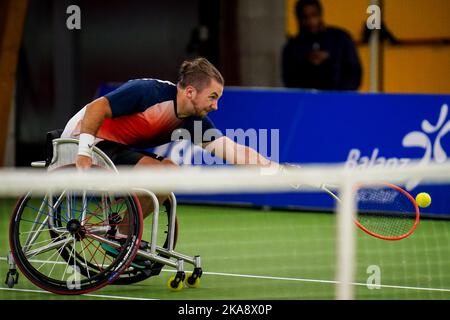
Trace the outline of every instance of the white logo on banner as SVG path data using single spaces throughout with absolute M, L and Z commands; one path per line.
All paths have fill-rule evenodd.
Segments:
M 179 165 L 183 164 L 208 165 L 222 165 L 226 162 L 222 159 L 214 156 L 214 151 L 210 154 L 197 145 L 193 145 L 191 142 L 213 141 L 213 138 L 218 138 L 218 131 L 214 129 L 209 129 L 203 132 L 201 121 L 194 121 L 194 136 L 192 137 L 190 132 L 186 129 L 176 129 L 172 134 L 171 139 L 172 143 L 161 146 L 155 149 L 153 153 L 164 155 Z M 263 156 L 275 162 L 279 162 L 279 129 L 258 129 L 250 128 L 246 130 L 238 128 L 239 129 L 225 129 L 225 136 L 230 140 L 258 151 Z M 237 164 L 256 164 L 258 160 L 255 154 L 247 157 L 237 157 Z M 273 168 L 265 168 L 265 173 L 268 174 L 274 173 L 272 169 L 277 170 Z
M 421 126 L 422 131 L 413 131 L 407 134 L 402 140 L 402 146 L 408 148 L 420 148 L 424 149 L 424 154 L 419 163 L 426 164 L 433 162 L 442 163 L 446 161 L 448 157 L 446 152 L 441 145 L 441 140 L 446 134 L 450 132 L 450 120 L 447 121 L 448 111 L 448 105 L 444 104 L 441 108 L 440 114 L 436 125 L 433 125 L 426 119 L 422 121 Z M 365 156 L 361 156 L 361 151 L 358 149 L 351 149 L 348 155 L 346 163 L 347 168 L 364 168 L 381 166 L 384 167 L 400 167 L 405 165 L 411 160 L 408 158 L 399 158 L 393 157 L 391 158 L 379 157 L 379 149 L 375 148 L 370 157 Z M 406 190 L 412 190 L 420 183 L 420 179 L 410 179 L 405 185 Z M 429 135 L 437 134 L 433 143 Z

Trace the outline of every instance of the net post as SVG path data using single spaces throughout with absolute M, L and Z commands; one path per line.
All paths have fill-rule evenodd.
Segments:
M 381 40 L 381 30 L 377 29 L 372 29 L 370 35 L 369 41 L 370 59 L 370 68 L 369 77 L 370 79 L 369 84 L 370 88 L 370 92 L 376 93 L 382 91 L 382 85 L 383 81 L 382 77 L 383 73 L 382 59 L 383 54 L 382 49 L 383 51 Z M 375 5 L 382 9 L 383 5 L 383 0 L 370 0 L 370 5 Z
M 356 244 L 355 237 L 356 233 L 353 221 L 355 216 L 356 208 L 354 188 L 354 182 L 349 176 L 345 176 L 340 187 L 342 201 L 338 203 L 337 224 L 337 263 L 336 278 L 337 282 L 336 287 L 336 300 L 351 300 L 354 298 L 353 289 L 353 285 L 355 266 L 355 258 Z

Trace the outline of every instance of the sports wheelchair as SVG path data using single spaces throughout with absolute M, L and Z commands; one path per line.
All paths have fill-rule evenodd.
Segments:
M 164 209 L 160 216 L 159 203 L 155 194 L 149 190 L 135 189 L 131 193 L 123 194 L 95 190 L 67 190 L 57 193 L 37 194 L 31 190 L 19 199 L 13 211 L 9 232 L 10 252 L 8 258 L 9 269 L 5 283 L 11 288 L 18 283 L 19 274 L 16 267 L 35 285 L 53 293 L 73 295 L 91 292 L 109 284 L 122 285 L 132 284 L 160 274 L 165 265 L 176 269 L 176 273 L 167 280 L 169 290 L 178 291 L 185 287 L 198 287 L 202 273 L 200 256 L 191 257 L 174 251 L 177 242 L 178 226 L 176 210 L 177 204 L 175 195 L 171 193 L 163 205 Z M 78 148 L 78 140 L 61 138 L 62 129 L 47 133 L 46 152 L 46 160 L 31 163 L 32 167 L 42 168 L 50 173 L 73 167 Z M 154 206 L 151 224 L 149 241 L 142 240 L 144 226 L 143 215 L 138 197 L 144 195 L 151 198 Z M 105 153 L 95 146 L 93 152 L 93 170 L 108 170 L 117 175 L 118 170 Z M 119 227 L 127 229 L 120 239 L 110 236 Z M 194 266 L 193 271 L 185 274 L 184 262 Z

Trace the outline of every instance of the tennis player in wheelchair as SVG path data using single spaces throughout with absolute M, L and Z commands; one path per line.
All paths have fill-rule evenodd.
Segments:
M 19 282 L 16 265 L 29 280 L 43 289 L 60 294 L 81 294 L 97 290 L 108 284 L 132 284 L 159 274 L 165 265 L 176 269 L 176 274 L 168 279 L 167 284 L 170 290 L 180 291 L 184 283 L 189 287 L 197 287 L 202 273 L 200 256 L 191 257 L 174 250 L 177 239 L 176 199 L 173 193 L 156 195 L 150 190 L 133 190 L 131 194 L 93 193 L 89 189 L 82 192 L 75 190 L 65 190 L 60 193 L 35 194 L 31 191 L 19 199 L 11 217 L 9 268 L 7 279 L 8 286 L 12 287 Z M 224 79 L 217 69 L 203 57 L 181 63 L 178 84 L 154 79 L 141 79 L 129 81 L 115 90 L 89 103 L 68 121 L 61 135 L 58 130 L 47 133 L 46 161 L 37 161 L 31 165 L 53 171 L 76 165 L 79 170 L 87 170 L 92 167 L 100 167 L 116 171 L 122 165 L 140 167 L 159 166 L 174 170 L 177 166 L 172 161 L 143 150 L 171 142 L 173 134 L 184 130 L 190 133 L 191 140 L 209 152 L 231 164 L 252 164 L 275 170 L 279 169 L 278 165 L 251 148 L 236 143 L 223 135 L 217 130 L 207 114 L 218 109 L 218 101 L 223 93 Z M 143 227 L 142 219 L 152 214 L 151 241 L 142 241 Z M 166 209 L 162 222 L 164 243 L 158 241 L 159 227 L 159 209 L 162 205 Z M 194 265 L 192 273 L 185 274 L 184 262 Z M 205 137 L 204 133 L 213 138 L 207 141 L 196 141 L 198 136 Z M 194 132 L 201 127 L 203 132 Z
M 218 100 L 222 97 L 224 86 L 224 79 L 218 70 L 204 57 L 182 62 L 177 84 L 154 79 L 144 79 L 130 80 L 115 90 L 89 103 L 68 121 L 61 138 L 79 138 L 79 147 L 75 165 L 80 169 L 89 169 L 92 164 L 92 149 L 94 145 L 104 152 L 117 165 L 130 165 L 138 167 L 153 166 L 164 166 L 172 169 L 177 165 L 170 160 L 142 150 L 170 142 L 174 130 L 185 129 L 194 137 L 194 121 L 201 121 L 202 135 L 207 130 L 215 130 L 215 126 L 208 116 L 209 112 L 218 110 Z M 202 141 L 201 146 L 206 150 L 232 164 L 250 164 L 249 159 L 257 159 L 255 165 L 266 166 L 277 165 L 250 148 L 236 143 L 223 135 L 218 130 L 211 141 Z M 153 211 L 153 203 L 150 198 L 140 195 L 139 199 L 144 219 Z M 109 231 L 109 237 L 118 240 L 125 235 L 127 222 L 123 221 Z M 164 203 L 168 195 L 157 195 L 160 204 Z

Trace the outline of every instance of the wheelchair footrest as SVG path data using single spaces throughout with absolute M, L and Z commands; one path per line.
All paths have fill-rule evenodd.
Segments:
M 145 269 L 151 266 L 152 264 L 149 260 L 143 259 L 136 257 L 131 264 L 131 266 L 137 269 Z M 107 244 L 103 243 L 102 242 L 101 246 L 105 252 L 109 255 L 113 257 L 116 257 L 119 253 L 118 249 L 113 248 Z

